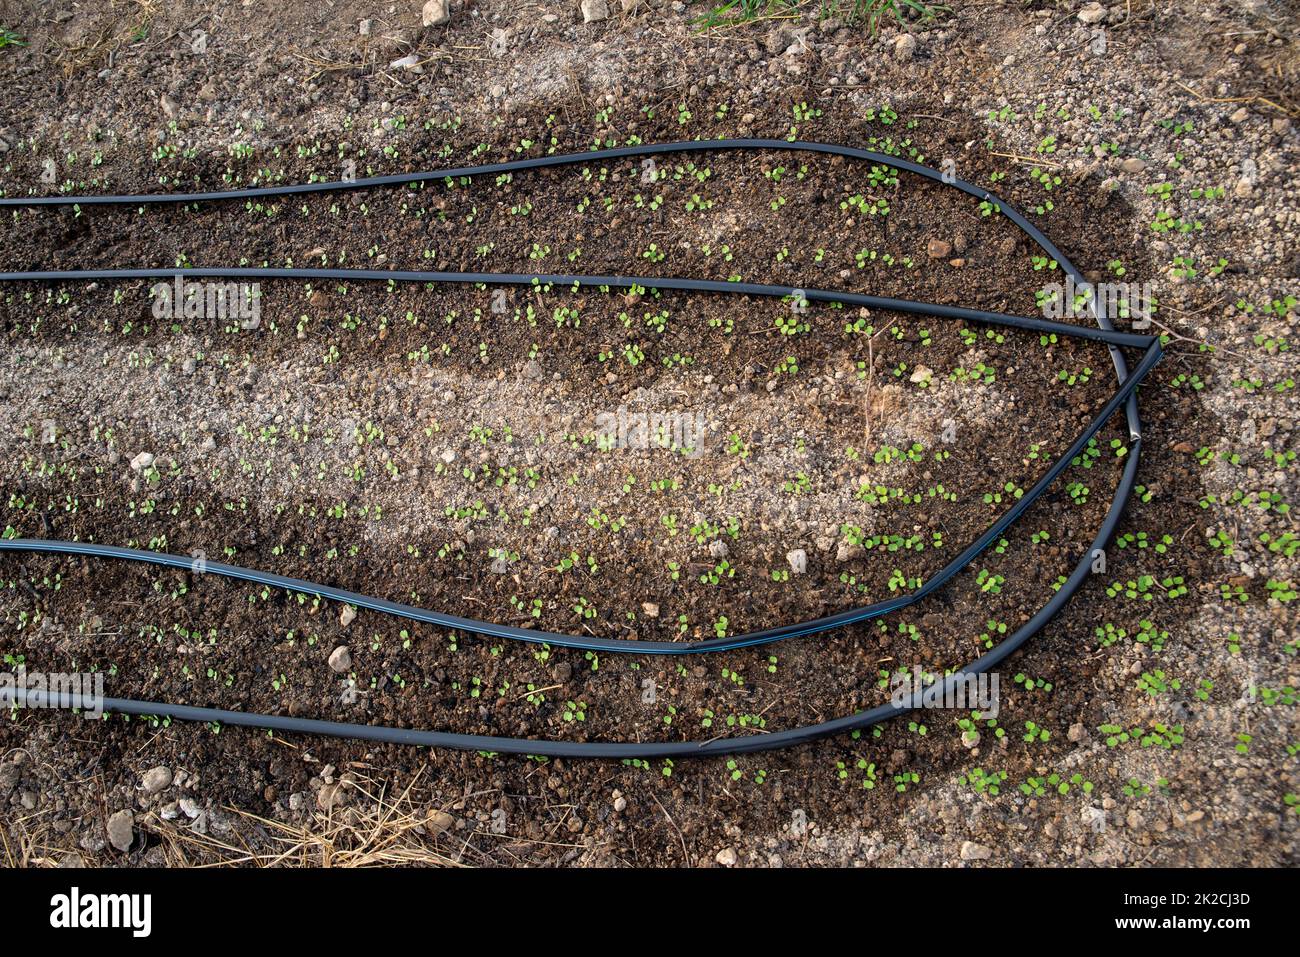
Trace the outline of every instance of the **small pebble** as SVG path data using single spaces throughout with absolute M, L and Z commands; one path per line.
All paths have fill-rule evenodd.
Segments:
M 581 0 L 580 7 L 584 23 L 589 23 L 603 21 L 609 17 L 609 9 L 606 0 Z
M 107 835 L 110 843 L 118 850 L 122 852 L 128 852 L 134 840 L 134 816 L 130 810 L 122 810 L 115 813 L 108 818 L 106 826 Z
M 422 11 L 422 22 L 425 27 L 444 25 L 450 21 L 449 0 L 429 0 L 424 5 Z
M 146 794 L 153 795 L 157 794 L 171 786 L 173 779 L 172 771 L 165 766 L 157 766 L 146 772 L 142 780 L 142 787 Z
M 351 669 L 352 663 L 349 647 L 342 645 L 335 648 L 331 653 L 328 659 L 328 665 L 333 672 L 340 674 L 346 673 Z

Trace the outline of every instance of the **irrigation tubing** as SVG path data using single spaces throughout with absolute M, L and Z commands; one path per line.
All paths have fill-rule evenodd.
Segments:
M 1036 483 L 976 539 L 913 592 L 805 622 L 783 625 L 739 635 L 695 641 L 653 641 L 550 632 L 462 617 L 348 591 L 344 589 L 234 565 L 206 560 L 199 566 L 192 557 L 95 543 L 16 538 L 0 541 L 0 550 L 41 552 L 128 560 L 235 579 L 331 600 L 436 626 L 487 636 L 602 653 L 632 653 L 678 655 L 725 651 L 766 644 L 789 638 L 821 633 L 899 611 L 920 601 L 942 587 L 1003 534 L 1046 491 L 1126 399 L 1160 355 L 1152 352 L 1134 371 L 1064 454 L 1058 457 Z
M 304 268 L 194 267 L 187 268 L 95 269 L 0 272 L 0 281 L 86 281 L 171 278 L 288 279 L 630 288 L 806 299 L 995 325 L 1107 344 L 1119 380 L 1117 389 L 1085 429 L 1029 490 L 962 552 L 913 592 L 855 609 L 741 635 L 696 641 L 646 641 L 553 633 L 460 617 L 263 571 L 217 562 L 196 563 L 189 557 L 87 542 L 16 538 L 0 540 L 0 551 L 31 552 L 120 559 L 212 574 L 324 598 L 436 626 L 483 635 L 599 652 L 681 655 L 730 650 L 829 631 L 901 610 L 939 589 L 1003 534 L 1051 485 L 1121 407 L 1125 410 L 1130 442 L 1122 476 L 1092 546 L 1048 602 L 1008 638 L 943 681 L 954 689 L 968 677 L 989 671 L 1030 639 L 1067 604 L 1091 571 L 1093 554 L 1111 540 L 1136 482 L 1142 439 L 1136 388 L 1162 356 L 1159 337 L 1119 332 L 1089 303 L 1097 328 L 955 306 L 837 291 L 769 284 L 658 277 Z M 70 706 L 116 712 L 402 744 L 555 757 L 640 758 L 703 756 L 772 750 L 867 727 L 908 711 L 921 702 L 918 697 L 811 725 L 770 733 L 696 741 L 601 742 L 501 737 L 357 724 L 118 698 L 92 702 L 73 697 Z M 825 153 L 884 165 L 949 185 L 991 204 L 1015 223 L 1080 286 L 1086 288 L 1084 276 L 1039 229 L 998 196 L 949 175 L 899 157 L 841 145 L 765 139 L 743 139 L 668 143 L 552 156 L 444 170 L 321 183 L 197 193 L 0 198 L 0 207 L 182 204 L 421 184 L 507 172 L 683 152 L 764 149 Z M 20 708 L 28 703 L 24 689 L 0 687 L 0 703 Z M 1142 357 L 1130 373 L 1121 347 L 1143 348 Z

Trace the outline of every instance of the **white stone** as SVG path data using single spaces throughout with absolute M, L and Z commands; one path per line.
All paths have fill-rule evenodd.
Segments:
M 345 673 L 350 670 L 352 663 L 349 648 L 342 645 L 335 648 L 328 658 L 328 664 L 331 670 L 340 674 Z
M 173 775 L 170 769 L 164 766 L 158 766 L 145 773 L 142 780 L 142 788 L 148 794 L 152 795 L 157 794 L 171 786 L 173 779 Z
M 427 0 L 422 9 L 422 22 L 425 27 L 442 25 L 448 23 L 450 19 L 449 0 Z
M 1107 12 L 1104 6 L 1098 2 L 1091 2 L 1084 7 L 1078 12 L 1077 17 L 1079 21 L 1087 25 L 1094 25 L 1105 20 L 1107 16 Z
M 115 813 L 108 818 L 106 828 L 109 841 L 117 850 L 124 852 L 129 851 L 134 839 L 134 818 L 130 810 L 122 810 Z
M 609 9 L 606 0 L 582 0 L 580 5 L 584 23 L 603 21 L 609 17 Z

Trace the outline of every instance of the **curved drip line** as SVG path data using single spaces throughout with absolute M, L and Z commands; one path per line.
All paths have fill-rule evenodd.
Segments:
M 734 637 L 696 642 L 653 642 L 563 635 L 462 618 L 287 577 L 220 563 L 205 563 L 206 572 L 346 602 L 387 614 L 486 635 L 595 651 L 661 654 L 700 653 L 746 647 L 837 628 L 906 608 L 945 583 L 1007 529 L 1045 491 L 1122 404 L 1125 409 L 1131 444 L 1121 481 L 1092 546 L 1051 599 L 1014 634 L 944 681 L 985 673 L 1015 651 L 1062 609 L 1090 573 L 1093 552 L 1110 541 L 1135 484 L 1142 440 L 1135 388 L 1162 356 L 1158 337 L 1120 333 L 1089 304 L 1098 329 L 954 306 L 779 285 L 646 277 L 364 270 L 199 267 L 186 269 L 121 269 L 0 272 L 0 281 L 160 278 L 191 275 L 230 278 L 286 278 L 633 287 L 766 296 L 793 296 L 1048 332 L 1106 343 L 1120 384 L 1099 414 L 1034 486 L 972 544 L 914 593 L 822 618 Z M 650 758 L 698 756 L 770 750 L 868 726 L 913 709 L 912 699 L 816 724 L 769 734 L 686 742 L 578 742 L 460 734 L 316 720 L 108 697 L 101 703 L 105 710 L 403 744 L 558 757 Z M 779 140 L 747 139 L 671 143 L 569 154 L 447 170 L 293 186 L 181 194 L 0 198 L 0 207 L 178 204 L 406 185 L 596 161 L 703 150 L 768 149 L 817 152 L 880 163 L 949 185 L 996 206 L 1081 285 L 1085 278 L 1046 236 L 1012 207 L 989 192 L 909 160 L 846 146 Z M 190 558 L 92 543 L 29 539 L 0 540 L 0 550 L 108 557 L 186 569 L 195 567 Z M 1143 347 L 1146 351 L 1131 375 L 1120 347 Z M 21 689 L 0 688 L 0 703 L 23 705 L 27 697 Z

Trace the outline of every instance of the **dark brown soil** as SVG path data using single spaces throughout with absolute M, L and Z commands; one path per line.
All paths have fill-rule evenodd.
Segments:
M 1115 388 L 1105 348 L 1073 340 L 1056 343 L 940 320 L 812 306 L 799 336 L 777 331 L 788 304 L 731 297 L 507 289 L 507 314 L 494 313 L 492 288 L 263 283 L 262 327 L 243 331 L 154 320 L 145 282 L 4 287 L 2 403 L 11 408 L 4 523 L 23 536 L 73 538 L 208 556 L 493 621 L 632 638 L 710 637 L 722 615 L 731 634 L 885 598 L 893 575 L 927 578 L 1008 506 L 983 500 L 1009 483 L 1027 489 Z M 753 834 L 752 851 L 798 855 L 797 810 L 840 839 L 909 846 L 956 831 L 1011 827 L 1039 806 L 1016 789 L 1027 777 L 1076 768 L 1109 795 L 1124 783 L 1117 764 L 1074 762 L 1069 728 L 1154 721 L 1123 704 L 1135 675 L 1161 664 L 1144 649 L 1098 647 L 1097 628 L 1154 620 L 1173 646 L 1190 640 L 1200 591 L 1217 593 L 1192 446 L 1213 445 L 1222 429 L 1190 390 L 1168 387 L 1176 372 L 1207 374 L 1208 360 L 1175 345 L 1142 396 L 1144 500 L 1132 503 L 1120 532 L 1177 533 L 1178 548 L 1108 548 L 1106 569 L 1003 672 L 1001 715 L 972 755 L 949 712 L 784 752 L 643 767 L 418 750 L 115 717 L 96 725 L 28 712 L 0 728 L 0 746 L 57 756 L 64 782 L 47 847 L 73 846 L 93 821 L 86 811 L 158 763 L 198 773 L 203 806 L 290 821 L 364 800 L 321 788 L 325 765 L 399 791 L 418 775 L 422 807 L 448 809 L 459 823 L 431 844 L 484 862 L 698 864 Z M 799 727 L 881 703 L 881 674 L 897 668 L 953 669 L 981 652 L 991 622 L 1013 630 L 1043 605 L 1095 533 L 1120 474 L 1118 418 L 1100 433 L 1096 464 L 1073 468 L 1005 539 L 934 599 L 877 623 L 744 652 L 680 659 L 602 656 L 459 636 L 362 611 L 345 626 L 339 609 L 203 576 L 112 563 L 10 555 L 0 561 L 2 650 L 39 670 L 105 670 L 109 695 L 470 733 L 596 740 L 680 740 Z M 869 187 L 864 167 L 824 156 L 700 153 L 661 164 L 683 176 L 646 186 L 633 162 L 516 175 L 509 181 L 199 208 L 23 212 L 0 237 L 0 260 L 13 269 L 237 264 L 610 273 L 728 278 L 843 289 L 1033 315 L 1043 277 L 1026 236 L 959 193 L 903 175 L 897 185 Z M 623 97 L 615 125 L 592 124 L 588 98 L 561 93 L 496 123 L 490 111 L 443 114 L 390 135 L 395 152 L 345 150 L 362 176 L 585 149 L 609 136 L 653 142 L 734 134 L 739 111 L 757 136 L 787 134 L 791 97 L 713 117 L 713 94 L 684 97 L 694 117 L 683 126 L 673 97 Z M 249 161 L 212 146 L 157 161 L 154 144 L 114 142 L 76 190 L 154 191 L 338 177 L 338 142 L 362 143 L 360 130 L 306 136 L 287 124 Z M 979 183 L 1008 168 L 967 146 L 985 130 L 925 89 L 899 104 L 895 123 L 865 120 L 847 97 L 827 97 L 800 137 L 910 151 L 932 165 L 960 155 L 962 178 Z M 1099 174 L 1064 174 L 1043 224 L 1054 242 L 1093 278 L 1121 259 L 1136 282 L 1154 275 L 1150 253 L 1127 242 L 1135 212 L 1120 196 L 1098 203 Z M 704 411 L 711 427 L 703 456 L 594 448 L 595 415 L 620 408 Z M 927 787 L 975 767 L 1006 771 L 1006 799 L 913 812 Z M 1107 585 L 1143 575 L 1184 577 L 1193 594 L 1134 602 L 1106 596 Z M 41 158 L 65 147 L 41 140 L 9 155 L 6 182 L 40 189 Z M 864 482 L 918 494 L 940 485 L 958 499 L 872 505 L 853 495 Z M 176 851 L 153 808 L 127 861 L 151 861 Z M 849 548 L 843 526 L 924 542 L 923 550 Z M 1045 195 L 1021 170 L 992 187 L 1023 210 Z M 840 205 L 856 194 L 888 197 L 888 216 L 860 217 Z M 711 540 L 724 541 L 734 577 L 708 585 Z M 949 374 L 982 362 L 997 372 L 993 383 L 950 381 Z M 794 548 L 807 550 L 808 574 L 773 580 Z M 877 449 L 924 446 L 920 461 L 872 461 Z M 349 676 L 334 674 L 325 661 L 343 643 L 353 657 Z M 142 450 L 157 455 L 156 478 L 127 464 Z M 1027 721 L 1051 731 L 1051 741 L 1024 741 Z M 980 571 L 1005 577 L 999 592 L 980 589 Z M 80 844 L 88 859 L 113 859 L 102 843 Z M 1068 387 L 1057 375 L 1087 368 L 1091 379 Z M 557 308 L 576 309 L 581 324 L 556 325 Z M 1015 675 L 1051 681 L 1051 690 L 1026 690 Z M 931 239 L 956 247 L 940 260 L 926 254 Z M 910 379 L 920 366 L 934 371 L 928 390 Z M 235 819 L 244 842 L 267 837 Z M 645 318 L 667 310 L 663 332 Z M 860 317 L 872 333 L 845 332 Z

